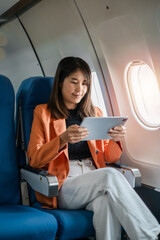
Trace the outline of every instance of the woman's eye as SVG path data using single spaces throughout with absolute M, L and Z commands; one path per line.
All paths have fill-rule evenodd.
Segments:
M 87 81 L 86 81 L 82 83 L 84 84 L 82 85 L 88 85 Z
M 70 83 L 76 84 L 78 82 L 73 81 Z

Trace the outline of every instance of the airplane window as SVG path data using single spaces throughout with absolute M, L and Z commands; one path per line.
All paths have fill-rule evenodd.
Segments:
M 136 61 L 132 63 L 131 63 L 128 69 L 127 80 L 132 103 L 135 111 L 137 115 L 142 122 L 149 127 L 156 127 L 160 126 L 160 89 L 155 75 L 151 68 L 146 64 L 144 62 Z
M 96 72 L 92 72 L 92 86 L 91 97 L 93 104 L 94 105 L 100 108 L 103 112 L 103 116 L 107 116 L 106 108 L 105 105 L 102 93 L 99 82 Z

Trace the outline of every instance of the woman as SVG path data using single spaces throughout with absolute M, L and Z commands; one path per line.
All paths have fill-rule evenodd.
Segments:
M 122 150 L 120 142 L 126 134 L 125 128 L 121 126 L 117 126 L 108 133 L 113 139 L 102 141 L 103 140 L 82 141 L 88 134 L 88 130 L 79 126 L 84 117 L 97 116 L 102 116 L 101 110 L 93 106 L 90 98 L 91 92 L 91 72 L 89 66 L 84 60 L 74 57 L 68 57 L 61 60 L 57 68 L 51 95 L 48 104 L 43 104 L 36 107 L 34 113 L 34 117 L 30 139 L 28 150 L 28 156 L 32 167 L 45 168 L 51 173 L 57 176 L 59 185 L 58 207 L 64 209 L 78 209 L 85 208 L 94 211 L 93 222 L 96 233 L 96 240 L 116 240 L 120 239 L 121 233 L 121 224 L 127 232 L 130 238 L 134 240 L 139 240 L 143 239 L 147 240 L 156 239 L 157 234 L 160 232 L 160 227 L 158 223 L 151 213 L 125 179 L 122 174 L 113 168 L 105 167 L 105 162 L 115 162 L 120 158 Z M 58 206 L 56 198 L 48 198 L 38 193 L 36 195 L 39 202 L 51 208 Z

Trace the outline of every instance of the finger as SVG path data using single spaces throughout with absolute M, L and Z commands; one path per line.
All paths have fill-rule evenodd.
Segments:
M 71 143 L 75 143 L 79 142 L 85 138 L 86 138 L 88 134 L 78 137 L 75 136 L 71 138 L 69 142 Z
M 120 141 L 123 140 L 123 139 L 125 135 L 126 134 L 118 134 L 112 133 L 108 133 L 108 134 L 114 141 L 116 138 L 116 141 Z
M 116 133 L 119 134 L 117 133 L 122 134 L 120 133 L 125 134 L 126 132 L 126 128 L 117 127 L 115 128 L 109 129 L 109 133 Z
M 80 141 L 84 138 L 88 136 L 89 133 L 88 130 L 86 131 L 81 131 L 83 132 L 79 131 L 69 132 L 68 134 L 69 142 L 71 142 L 71 143 Z
M 108 133 L 106 134 L 113 138 L 124 138 L 126 134 L 127 133 Z
M 80 137 L 80 138 L 85 136 L 89 134 L 89 132 L 87 131 L 79 132 L 75 131 L 73 132 L 69 132 L 68 135 L 70 138 L 73 137 Z
M 116 126 L 112 129 L 114 130 L 121 131 L 126 131 L 126 127 L 122 125 L 118 126 Z
M 85 127 L 79 127 L 78 130 L 80 132 L 88 132 L 88 129 Z
M 113 133 L 110 132 L 108 133 L 107 134 L 114 137 L 120 136 L 118 137 L 122 136 L 122 137 L 126 135 L 126 132 L 111 132 Z
M 69 132 L 76 132 L 78 130 L 79 126 L 77 125 L 72 125 L 68 127 L 67 130 Z
M 87 134 L 88 130 L 88 129 L 84 127 L 80 127 L 78 126 L 77 128 L 77 125 L 73 125 L 69 127 L 68 130 L 70 132 L 77 133 L 86 132 Z

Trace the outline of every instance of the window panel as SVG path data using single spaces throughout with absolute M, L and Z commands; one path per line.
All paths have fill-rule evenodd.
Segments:
M 127 75 L 127 80 L 129 91 L 130 97 L 131 95 L 132 104 L 136 114 L 141 121 L 146 125 L 150 127 L 156 127 L 160 126 L 160 91 L 158 83 L 155 75 L 151 68 L 146 64 L 137 60 L 129 65 Z
M 103 112 L 103 116 L 107 116 L 106 108 L 105 105 L 104 100 L 100 86 L 98 78 L 96 72 L 92 72 L 92 84 L 91 97 L 93 105 L 94 105 L 100 108 Z

